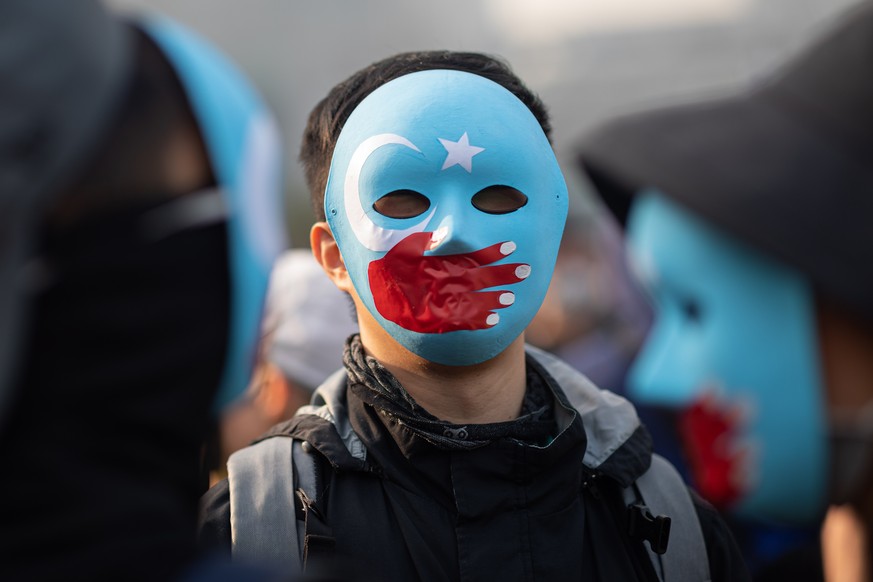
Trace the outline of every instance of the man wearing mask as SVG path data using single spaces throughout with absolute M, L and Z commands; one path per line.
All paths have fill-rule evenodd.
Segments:
M 694 502 L 673 468 L 651 454 L 651 440 L 628 401 L 598 389 L 556 357 L 525 346 L 523 331 L 540 306 L 550 280 L 567 211 L 568 193 L 548 138 L 549 122 L 543 105 L 502 62 L 481 54 L 437 51 L 399 54 L 367 67 L 333 89 L 311 114 L 301 153 L 318 218 L 310 233 L 313 254 L 334 283 L 354 299 L 360 331 L 345 344 L 344 367 L 320 386 L 312 403 L 257 444 L 230 457 L 229 478 L 204 496 L 203 537 L 232 551 L 235 558 L 271 559 L 310 572 L 342 564 L 341 573 L 357 580 L 574 580 L 745 579 L 733 542 L 711 507 Z M 674 522 L 667 551 L 656 528 L 668 513 Z M 678 501 L 658 506 L 657 497 Z
M 631 388 L 637 399 L 678 408 L 695 484 L 709 500 L 740 515 L 792 524 L 815 523 L 830 504 L 848 504 L 833 514 L 836 520 L 849 513 L 859 530 L 855 556 L 838 564 L 825 555 L 825 574 L 848 565 L 869 580 L 873 510 L 873 294 L 871 239 L 873 216 L 873 82 L 869 73 L 873 50 L 873 3 L 862 3 L 819 41 L 768 79 L 741 95 L 616 120 L 586 137 L 579 158 L 609 206 L 626 225 L 631 264 L 658 307 L 655 325 L 631 372 Z
M 279 150 L 272 118 L 248 82 L 212 47 L 170 20 L 151 17 L 122 22 L 92 0 L 8 0 L 0 8 L 0 233 L 0 456 L 4 468 L 0 488 L 0 579 L 170 579 L 181 575 L 195 559 L 196 504 L 205 484 L 198 482 L 199 453 L 211 414 L 244 390 L 251 372 L 262 302 L 272 261 L 284 243 L 280 222 Z

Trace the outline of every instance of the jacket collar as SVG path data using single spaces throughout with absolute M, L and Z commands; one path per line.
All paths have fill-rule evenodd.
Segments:
M 579 415 L 588 441 L 582 461 L 587 468 L 613 478 L 625 487 L 647 470 L 651 462 L 652 442 L 647 430 L 641 423 L 632 404 L 620 396 L 598 388 L 585 376 L 552 354 L 528 345 L 526 352 L 546 373 L 557 399 L 556 414 L 559 434 L 566 430 Z M 301 408 L 296 416 L 315 415 L 332 424 L 351 455 L 361 461 L 366 460 L 367 451 L 359 436 L 354 431 L 350 421 L 346 394 L 348 381 L 345 369 L 340 369 L 329 377 L 316 391 L 310 405 Z

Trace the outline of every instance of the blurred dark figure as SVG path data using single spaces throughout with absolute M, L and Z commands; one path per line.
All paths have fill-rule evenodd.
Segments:
M 198 474 L 200 450 L 212 410 L 241 393 L 251 372 L 259 317 L 270 266 L 284 242 L 279 222 L 279 144 L 269 115 L 244 79 L 213 49 L 174 23 L 154 18 L 124 24 L 91 0 L 5 0 L 0 6 L 0 460 L 4 468 L 0 488 L 0 579 L 167 579 L 181 575 L 193 560 L 197 499 L 205 486 Z
M 823 532 L 824 566 L 814 550 L 759 569 L 760 579 L 870 580 L 873 545 L 873 297 L 873 75 L 873 3 L 863 2 L 817 42 L 773 76 L 740 95 L 637 115 L 608 124 L 584 139 L 580 160 L 609 206 L 626 225 L 632 265 L 653 298 L 657 312 L 652 331 L 629 373 L 631 392 L 637 399 L 676 408 L 694 484 L 712 501 L 741 519 L 802 526 L 817 523 L 828 511 Z

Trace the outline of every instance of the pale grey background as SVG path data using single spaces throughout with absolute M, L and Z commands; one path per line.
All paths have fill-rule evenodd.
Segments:
M 296 160 L 299 139 L 309 111 L 335 83 L 367 64 L 399 51 L 442 48 L 481 51 L 503 56 L 550 107 L 555 127 L 554 140 L 559 159 L 565 161 L 575 139 L 599 120 L 623 111 L 721 92 L 749 83 L 802 45 L 834 15 L 854 4 L 856 0 L 444 0 L 429 3 L 410 0 L 107 0 L 121 10 L 157 10 L 180 20 L 220 46 L 249 74 L 273 108 L 280 122 L 286 144 L 288 217 L 294 246 L 307 246 L 311 216 L 302 174 Z M 574 169 L 565 162 L 565 170 L 574 190 L 585 190 L 574 178 Z M 577 208 L 583 207 L 584 193 L 573 201 Z

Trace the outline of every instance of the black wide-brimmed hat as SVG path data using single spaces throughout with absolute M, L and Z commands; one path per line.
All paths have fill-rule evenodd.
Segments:
M 725 98 L 632 115 L 606 124 L 585 136 L 579 146 L 578 159 L 608 206 L 623 222 L 634 195 L 642 188 L 655 188 L 726 232 L 804 273 L 819 292 L 873 323 L 873 2 L 864 2 L 846 15 L 821 38 L 775 74 L 745 92 Z

